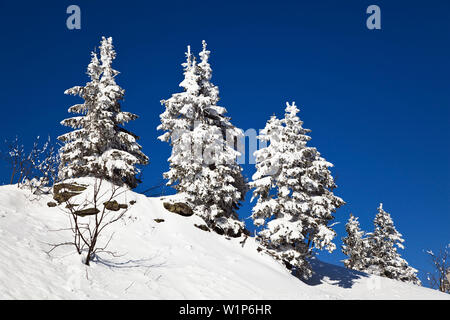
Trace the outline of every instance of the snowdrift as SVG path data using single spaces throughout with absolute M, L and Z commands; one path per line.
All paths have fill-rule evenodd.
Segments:
M 82 264 L 82 259 L 71 246 L 61 246 L 49 253 L 50 245 L 70 241 L 71 233 L 62 229 L 69 228 L 70 222 L 63 205 L 51 208 L 46 204 L 53 199 L 49 196 L 38 197 L 25 190 L 10 185 L 0 187 L 0 299 L 449 299 L 450 297 L 437 291 L 350 270 L 318 261 L 312 262 L 316 274 L 306 283 L 294 277 L 280 264 L 265 254 L 256 252 L 257 245 L 253 238 L 240 238 L 230 239 L 197 228 L 193 224 L 204 224 L 197 216 L 184 217 L 164 210 L 162 198 L 151 198 L 129 191 L 121 196 L 123 201 L 136 201 L 121 220 L 106 229 L 101 241 L 106 241 L 113 235 L 108 249 L 115 254 L 100 253 L 89 267 Z

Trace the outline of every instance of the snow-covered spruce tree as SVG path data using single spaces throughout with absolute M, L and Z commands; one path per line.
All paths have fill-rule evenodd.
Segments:
M 252 217 L 256 226 L 263 227 L 258 236 L 268 253 L 282 261 L 298 275 L 308 279 L 313 273 L 307 260 L 313 253 L 313 249 L 326 249 L 331 252 L 337 247 L 331 242 L 335 236 L 335 232 L 329 224 L 334 218 L 332 214 L 338 208 L 344 204 L 343 200 L 332 193 L 336 185 L 329 169 L 333 165 L 322 158 L 316 148 L 308 147 L 307 143 L 311 138 L 306 134 L 311 131 L 302 127 L 303 122 L 297 117 L 298 110 L 294 103 L 287 103 L 284 119 L 280 120 L 273 116 L 257 138 L 262 141 L 267 141 L 270 145 L 255 152 L 257 170 L 250 185 L 254 190 L 252 199 L 257 198 L 257 202 L 253 209 Z
M 185 90 L 180 93 L 173 94 L 171 98 L 160 102 L 167 107 L 160 117 L 162 122 L 157 128 L 166 132 L 158 138 L 167 142 L 172 146 L 172 153 L 169 159 L 170 170 L 163 175 L 168 180 L 168 184 L 174 187 L 179 193 L 183 193 L 196 214 L 203 218 L 208 226 L 220 234 L 225 234 L 231 236 L 239 236 L 245 229 L 243 222 L 239 221 L 236 211 L 245 194 L 247 187 L 241 172 L 242 168 L 237 164 L 238 153 L 235 146 L 237 139 L 243 135 L 242 130 L 238 129 L 232 125 L 229 118 L 225 116 L 226 109 L 217 105 L 219 98 L 219 89 L 210 82 L 212 73 L 208 60 L 210 52 L 205 48 L 207 43 L 203 42 L 203 49 L 200 54 L 200 63 L 197 63 L 188 46 L 187 61 L 183 63 L 184 71 L 184 79 L 179 85 Z
M 365 271 L 366 266 L 367 248 L 367 241 L 364 235 L 364 231 L 360 230 L 360 225 L 357 217 L 356 217 L 351 214 L 349 219 L 346 225 L 347 236 L 341 240 L 343 241 L 342 252 L 349 257 L 343 261 L 344 265 L 348 268 L 360 271 Z
M 120 186 L 124 184 L 134 189 L 140 181 L 136 177 L 139 171 L 136 165 L 144 165 L 148 163 L 148 158 L 141 150 L 141 146 L 136 142 L 137 136 L 123 128 L 124 123 L 137 119 L 137 115 L 122 111 L 120 103 L 124 95 L 124 90 L 115 83 L 115 76 L 120 73 L 113 69 L 111 65 L 116 56 L 112 43 L 112 38 L 102 37 L 99 60 L 96 52 L 92 52 L 92 58 L 87 70 L 90 80 L 84 87 L 76 86 L 65 91 L 65 94 L 78 95 L 84 99 L 84 103 L 75 105 L 69 108 L 69 113 L 77 113 L 82 115 L 63 120 L 60 124 L 71 127 L 76 130 L 60 136 L 59 140 L 65 143 L 60 150 L 61 163 L 59 169 L 59 176 L 61 180 L 89 176 L 105 179 Z
M 378 275 L 392 279 L 408 282 L 420 285 L 421 283 L 417 276 L 417 270 L 409 266 L 407 262 L 400 255 L 397 251 L 397 248 L 404 249 L 402 235 L 396 229 L 390 214 L 383 210 L 381 203 L 374 220 L 374 233 L 368 234 L 369 246 L 368 250 L 367 265 L 365 272 Z

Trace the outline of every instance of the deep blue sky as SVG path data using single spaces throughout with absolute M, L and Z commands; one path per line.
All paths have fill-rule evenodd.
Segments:
M 201 49 L 201 39 L 206 40 L 212 53 L 213 82 L 220 87 L 222 105 L 227 108 L 234 124 L 243 129 L 262 129 L 272 113 L 282 117 L 286 101 L 296 100 L 305 127 L 311 129 L 312 145 L 317 147 L 324 157 L 335 165 L 333 171 L 339 187 L 335 192 L 348 203 L 336 213 L 337 245 L 345 234 L 344 226 L 350 212 L 359 216 L 364 229 L 370 232 L 377 205 L 382 202 L 406 240 L 403 255 L 411 265 L 421 270 L 421 279 L 430 267 L 424 249 L 436 250 L 448 243 L 450 223 L 449 213 L 450 175 L 449 165 L 450 69 L 450 3 L 446 1 L 324 1 L 223 1 L 219 2 L 185 1 L 75 1 L 0 1 L 0 74 L 1 138 L 12 138 L 17 133 L 29 146 L 36 135 L 55 137 L 68 131 L 58 123 L 69 115 L 66 108 L 81 100 L 63 94 L 64 89 L 87 82 L 85 71 L 90 59 L 90 52 L 99 42 L 102 35 L 113 37 L 118 56 L 113 67 L 121 72 L 116 81 L 127 91 L 122 109 L 139 114 L 140 118 L 127 127 L 142 137 L 140 143 L 152 162 L 146 169 L 141 190 L 158 183 L 168 167 L 169 146 L 157 140 L 159 115 L 164 110 L 159 101 L 179 91 L 185 48 L 190 43 L 195 53 Z M 81 30 L 67 30 L 66 25 L 66 7 L 71 4 L 80 5 L 82 14 Z M 366 9 L 371 3 L 381 6 L 382 30 L 366 29 Z M 344 257 L 338 248 L 333 254 L 320 253 L 321 259 L 339 264 Z M 250 216 L 249 198 L 239 213 L 243 218 Z M 254 165 L 243 165 L 249 179 L 254 171 Z M 8 171 L 1 169 L 1 182 L 7 182 Z

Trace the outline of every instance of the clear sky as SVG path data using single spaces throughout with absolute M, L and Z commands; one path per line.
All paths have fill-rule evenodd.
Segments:
M 336 212 L 338 248 L 345 233 L 344 226 L 350 212 L 360 217 L 363 229 L 370 232 L 378 204 L 382 202 L 406 240 L 406 249 L 401 252 L 411 265 L 419 269 L 421 278 L 431 268 L 424 250 L 437 250 L 450 242 L 449 196 L 450 192 L 449 148 L 450 90 L 450 3 L 446 1 L 370 1 L 358 0 L 336 1 L 174 1 L 59 1 L 0 1 L 0 105 L 2 109 L 0 136 L 2 140 L 17 135 L 29 146 L 37 135 L 55 137 L 68 131 L 58 123 L 69 115 L 66 108 L 82 100 L 62 94 L 66 88 L 87 83 L 85 72 L 92 51 L 98 45 L 102 35 L 113 37 L 118 56 L 113 66 L 122 73 L 115 79 L 126 91 L 123 110 L 136 113 L 141 117 L 127 127 L 141 137 L 140 143 L 152 162 L 145 169 L 141 191 L 161 182 L 163 172 L 168 169 L 169 145 L 157 140 L 159 115 L 164 110 L 159 101 L 179 91 L 186 45 L 190 44 L 196 53 L 201 50 L 201 40 L 207 40 L 213 71 L 213 83 L 219 86 L 222 106 L 227 108 L 234 124 L 243 129 L 262 129 L 272 113 L 282 117 L 286 101 L 296 101 L 305 127 L 311 129 L 312 143 L 334 167 L 333 172 L 339 186 L 336 193 L 348 203 Z M 81 30 L 68 30 L 66 8 L 73 3 L 81 7 Z M 381 30 L 368 30 L 366 8 L 374 3 L 381 8 Z M 320 258 L 340 265 L 344 257 L 339 249 L 332 254 L 320 253 Z M 250 195 L 239 213 L 242 218 L 248 218 L 251 208 Z M 250 179 L 254 171 L 253 164 L 245 164 L 244 173 Z M 7 183 L 8 171 L 2 166 L 0 173 L 1 182 Z

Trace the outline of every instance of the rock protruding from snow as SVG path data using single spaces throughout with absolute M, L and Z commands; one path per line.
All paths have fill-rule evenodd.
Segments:
M 190 216 L 194 214 L 193 210 L 191 208 L 188 204 L 181 202 L 164 202 L 163 205 L 165 209 L 173 213 L 175 213 L 184 216 Z
M 71 198 L 80 194 L 87 188 L 87 185 L 82 185 L 75 183 L 58 183 L 53 186 L 53 199 L 59 203 L 57 204 L 65 203 L 71 199 Z
M 97 215 L 100 211 L 99 209 L 95 208 L 86 208 L 88 209 L 76 210 L 74 211 L 74 215 L 76 215 L 82 217 L 94 215 Z
M 127 209 L 128 207 L 128 205 L 127 204 L 123 204 L 119 203 L 115 200 L 111 200 L 113 201 L 107 201 L 103 203 L 104 207 L 108 210 L 113 211 L 118 211 L 121 209 Z

